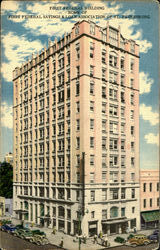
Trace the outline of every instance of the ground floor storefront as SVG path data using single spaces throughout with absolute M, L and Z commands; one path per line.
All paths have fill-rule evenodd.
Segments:
M 141 227 L 146 229 L 153 228 L 157 228 L 158 224 L 160 220 L 160 210 L 153 210 L 151 211 L 141 212 Z

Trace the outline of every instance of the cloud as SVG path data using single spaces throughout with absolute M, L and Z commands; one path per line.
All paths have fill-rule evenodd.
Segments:
M 45 46 L 38 40 L 30 41 L 25 35 L 23 36 L 18 36 L 13 33 L 14 32 L 10 32 L 6 35 L 2 36 L 2 45 L 3 43 L 5 57 L 6 57 L 8 62 L 6 62 L 2 63 L 1 72 L 6 81 L 12 81 L 12 71 L 13 71 L 15 67 L 21 66 L 21 64 L 25 61 L 26 57 L 30 56 L 31 58 L 32 53 L 36 52 L 43 48 Z
M 6 11 L 14 11 L 14 12 L 18 10 L 20 5 L 21 4 L 17 1 L 2 1 L 2 2 L 1 6 L 2 14 Z
M 150 134 L 146 134 L 144 137 L 147 143 L 150 144 L 156 144 L 158 147 L 159 143 L 159 134 L 156 135 L 152 133 L 148 133 Z
M 140 94 L 149 93 L 151 91 L 151 87 L 153 83 L 154 82 L 152 78 L 149 78 L 149 74 L 147 73 L 141 72 L 139 73 L 140 89 Z
M 141 116 L 143 120 L 151 122 L 149 123 L 154 126 L 158 124 L 159 122 L 159 116 L 158 112 L 154 112 L 152 111 L 152 107 L 150 106 L 146 106 L 144 103 L 140 105 L 140 116 Z
M 13 117 L 12 106 L 9 106 L 6 102 L 2 102 L 1 105 L 1 125 L 2 127 L 6 127 L 10 129 L 14 128 L 13 127 Z

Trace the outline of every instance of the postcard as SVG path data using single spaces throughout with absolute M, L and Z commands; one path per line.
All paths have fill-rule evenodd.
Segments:
M 42 236 L 32 233 L 32 237 L 24 235 L 30 242 L 43 245 L 50 244 L 68 249 L 98 249 L 102 247 L 116 247 L 122 244 L 127 244 L 126 249 L 130 249 L 130 245 L 138 245 L 134 234 L 146 234 L 143 244 L 148 244 L 159 239 L 157 231 L 160 218 L 159 207 L 160 203 L 159 192 L 159 81 L 159 6 L 157 1 L 22 1 L 2 1 L 1 16 L 2 29 L 1 45 L 1 163 L 13 159 L 13 174 L 13 210 L 9 217 L 14 225 L 21 224 L 25 230 L 40 230 Z M 16 229 L 16 235 L 20 237 L 22 232 Z M 6 247 L 5 233 L 2 247 Z M 14 241 L 15 249 L 18 242 Z

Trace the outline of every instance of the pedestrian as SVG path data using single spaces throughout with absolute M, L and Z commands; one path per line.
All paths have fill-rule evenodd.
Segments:
M 108 235 L 106 233 L 104 240 L 104 245 L 107 246 L 108 244 Z
M 60 247 L 63 247 L 64 242 L 63 241 L 63 237 L 61 238 Z
M 102 235 L 102 231 L 100 231 L 99 236 L 100 239 L 102 239 L 103 233 Z
M 54 226 L 53 229 L 52 234 L 56 235 L 54 234 L 56 234 L 56 230 Z
M 83 236 L 83 241 L 85 245 L 86 243 L 87 237 L 85 233 Z
M 96 234 L 94 236 L 94 244 L 97 243 L 97 238 L 98 238 Z
M 137 231 L 136 227 L 134 227 L 134 233 L 138 232 Z

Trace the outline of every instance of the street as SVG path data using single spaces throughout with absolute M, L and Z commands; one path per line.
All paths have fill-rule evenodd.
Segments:
M 155 249 L 158 245 L 158 243 L 154 243 L 150 244 L 146 246 L 139 246 L 135 247 L 127 246 L 120 246 L 108 248 L 104 248 L 104 249 L 108 250 L 106 249 L 119 250 L 135 250 L 133 249 L 138 250 L 150 250 Z
M 36 250 L 40 249 L 47 250 L 52 250 L 63 249 L 56 246 L 50 244 L 43 246 L 38 246 L 29 242 L 12 235 L 8 233 L 0 231 L 0 247 L 6 250 Z

